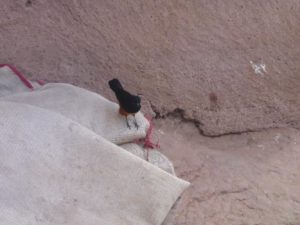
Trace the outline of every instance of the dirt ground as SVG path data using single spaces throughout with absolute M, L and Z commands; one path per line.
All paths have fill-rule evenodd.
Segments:
M 169 118 L 156 121 L 156 134 L 154 140 L 159 142 L 161 146 L 161 151 L 173 161 L 177 175 L 191 182 L 191 186 L 174 207 L 163 225 L 218 225 L 222 224 L 239 225 L 300 225 L 300 219 L 300 131 L 292 128 L 271 129 L 258 132 L 251 132 L 238 135 L 227 135 L 215 138 L 201 136 L 193 124 L 184 122 L 177 118 Z

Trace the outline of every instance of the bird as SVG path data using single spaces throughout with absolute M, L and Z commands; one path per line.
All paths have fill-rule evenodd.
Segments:
M 136 120 L 135 115 L 136 113 L 140 111 L 141 107 L 141 100 L 140 96 L 136 95 L 132 95 L 132 94 L 125 90 L 118 79 L 115 78 L 111 80 L 110 79 L 108 83 L 113 92 L 114 92 L 119 103 L 119 113 L 124 116 L 126 117 L 126 123 L 128 128 L 131 129 L 131 127 L 128 121 L 128 115 L 132 115 L 134 119 L 134 124 L 137 130 L 139 126 Z

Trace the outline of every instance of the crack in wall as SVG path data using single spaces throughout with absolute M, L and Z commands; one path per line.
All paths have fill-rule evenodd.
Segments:
M 250 133 L 266 131 L 270 129 L 279 128 L 284 128 L 279 126 L 277 127 L 267 127 L 256 129 L 248 129 L 241 131 L 235 131 L 227 132 L 219 134 L 210 134 L 206 133 L 204 129 L 202 127 L 204 124 L 200 121 L 196 119 L 186 117 L 185 112 L 185 110 L 181 108 L 176 108 L 172 111 L 166 112 L 168 113 L 162 114 L 150 101 L 150 106 L 152 110 L 155 114 L 155 119 L 177 118 L 178 118 L 184 123 L 190 123 L 194 125 L 197 129 L 199 132 L 199 134 L 205 137 L 215 138 L 220 137 L 231 135 L 240 135 Z M 286 127 L 291 127 L 295 129 L 297 129 L 297 127 L 289 126 Z

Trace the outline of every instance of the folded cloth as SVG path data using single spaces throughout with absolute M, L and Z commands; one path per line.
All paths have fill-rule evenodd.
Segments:
M 47 84 L 42 86 L 29 82 L 33 87 L 28 87 L 20 77 L 15 76 L 15 72 L 10 68 L 6 66 L 0 68 L 0 87 L 6 87 L 0 90 L 0 218 L 1 224 L 10 225 L 28 224 L 99 225 L 157 225 L 161 224 L 175 201 L 187 187 L 189 183 L 170 174 L 126 151 L 116 144 L 129 143 L 137 139 L 145 137 L 149 123 L 140 112 L 137 116 L 137 120 L 140 126 L 139 130 L 133 129 L 128 129 L 124 120 L 117 112 L 118 106 L 99 95 L 68 84 Z

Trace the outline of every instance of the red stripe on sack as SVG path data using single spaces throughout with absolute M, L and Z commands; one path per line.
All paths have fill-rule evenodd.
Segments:
M 32 85 L 26 77 L 13 66 L 8 64 L 0 64 L 0 68 L 7 66 L 8 67 L 15 73 L 23 83 L 23 84 L 27 86 L 28 88 L 33 90 L 34 89 Z
M 36 80 L 37 83 L 42 86 L 46 84 L 46 82 L 42 80 Z
M 145 118 L 149 121 L 149 125 L 150 125 L 147 131 L 146 136 L 144 140 L 144 144 L 143 146 L 146 151 L 147 155 L 146 153 L 146 161 L 150 162 L 149 161 L 149 151 L 152 149 L 156 148 L 160 148 L 159 144 L 154 144 L 152 141 L 152 135 L 154 127 L 153 122 L 153 118 L 150 116 L 145 116 Z

